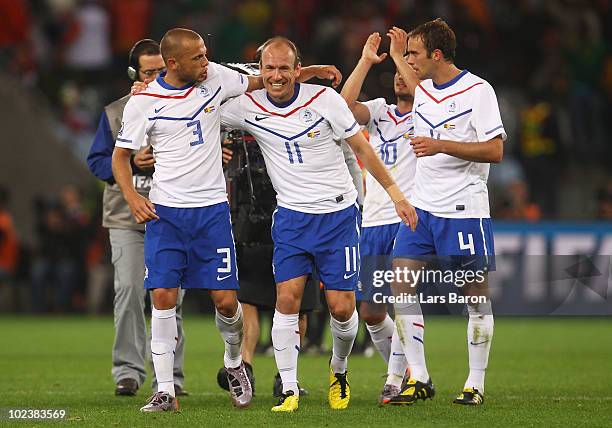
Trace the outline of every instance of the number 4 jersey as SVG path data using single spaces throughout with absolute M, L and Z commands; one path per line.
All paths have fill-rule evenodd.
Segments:
M 239 73 L 214 63 L 209 63 L 207 79 L 197 84 L 176 88 L 163 81 L 165 73 L 149 84 L 146 90 L 132 97 L 125 107 L 122 126 L 116 141 L 116 147 L 139 149 L 147 134 L 152 145 L 155 157 L 155 170 L 149 198 L 152 202 L 171 207 L 203 207 L 227 201 L 226 186 L 222 170 L 220 136 L 220 105 L 225 100 L 245 92 L 248 86 L 247 77 Z
M 276 192 L 279 206 L 301 212 L 315 214 L 339 211 L 355 203 L 357 193 L 345 162 L 341 147 L 335 140 L 346 139 L 356 134 L 360 129 L 345 101 L 332 89 L 317 85 L 305 84 L 295 84 L 294 97 L 281 105 L 270 99 L 265 90 L 257 90 L 228 101 L 222 108 L 222 123 L 229 128 L 242 129 L 253 135 L 262 149 L 268 173 Z

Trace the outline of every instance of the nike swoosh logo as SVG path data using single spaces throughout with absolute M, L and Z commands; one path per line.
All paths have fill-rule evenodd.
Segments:
M 277 349 L 277 348 L 273 346 L 273 349 L 279 352 L 286 350 L 288 347 L 283 348 L 281 349 Z
M 217 276 L 217 281 L 221 281 L 226 279 L 230 277 L 233 274 L 229 274 L 229 275 L 223 277 Z
M 471 345 L 475 346 L 483 344 L 488 342 L 488 340 L 486 340 L 484 341 L 475 343 L 471 341 L 470 340 L 470 345 Z
M 472 264 L 477 260 L 473 259 L 465 263 L 462 263 L 461 266 L 463 268 Z
M 392 355 L 395 356 L 403 356 L 406 354 L 393 352 Z
M 389 122 L 389 120 L 384 119 L 380 118 L 382 119 L 379 119 L 379 122 Z
M 159 113 L 162 109 L 166 107 L 166 105 L 163 106 L 158 109 L 154 109 L 155 113 Z
M 353 272 L 353 273 L 347 276 L 347 274 L 344 274 L 344 278 L 345 280 L 350 278 L 356 274 L 356 272 Z
M 256 121 L 260 121 L 268 118 L 271 116 L 261 116 L 261 117 L 256 115 L 255 118 Z
M 425 102 L 421 103 L 416 106 L 419 107 L 425 104 Z

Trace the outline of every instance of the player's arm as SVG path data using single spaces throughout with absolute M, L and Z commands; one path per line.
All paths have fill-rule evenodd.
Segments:
M 130 159 L 132 154 L 132 150 L 120 147 L 115 147 L 112 158 L 112 164 L 113 174 L 134 217 L 138 223 L 142 223 L 159 218 L 156 214 L 154 205 L 146 198 L 141 195 L 135 190 L 132 178 L 132 171 L 130 163 Z
M 421 157 L 432 156 L 441 153 L 468 161 L 486 163 L 500 163 L 503 157 L 503 142 L 501 134 L 485 142 L 459 142 L 447 140 L 439 140 L 428 137 L 414 137 L 411 141 L 416 158 Z
M 363 83 L 372 65 L 380 63 L 386 58 L 387 54 L 385 53 L 378 55 L 377 52 L 379 48 L 381 39 L 380 34 L 376 32 L 371 34 L 366 41 L 363 48 L 361 57 L 356 66 L 344 85 L 341 92 L 341 96 L 345 99 L 355 118 L 360 125 L 366 125 L 370 120 L 370 113 L 368 108 L 357 100 L 362 88 Z
M 414 96 L 415 89 L 419 82 L 415 72 L 407 63 L 404 56 L 406 52 L 407 44 L 407 34 L 403 29 L 396 27 L 392 27 L 387 34 L 390 39 L 390 49 L 389 53 L 391 58 L 394 62 L 397 69 L 405 84 L 413 96 Z
M 373 175 L 389 195 L 394 204 L 399 217 L 415 231 L 418 219 L 415 209 L 407 200 L 404 194 L 399 188 L 392 177 L 361 132 L 357 132 L 356 134 L 350 137 L 346 138 L 346 141 L 365 167 L 367 171 Z
M 332 87 L 336 88 L 340 84 L 342 80 L 342 75 L 336 67 L 332 65 L 313 65 L 309 66 L 305 66 L 301 68 L 300 74 L 296 80 L 301 83 L 311 80 L 312 78 L 316 78 L 326 80 L 330 80 L 332 84 Z
M 146 137 L 146 127 L 147 121 L 131 99 L 126 106 L 123 116 L 122 123 L 122 128 L 119 132 L 112 158 L 112 169 L 113 175 L 123 194 L 124 198 L 128 204 L 133 215 L 138 223 L 144 223 L 151 220 L 160 218 L 156 215 L 154 205 L 146 198 L 139 194 L 135 189 L 132 177 L 132 167 L 130 161 L 133 150 L 140 149 L 142 142 Z
M 103 112 L 91 147 L 87 159 L 87 164 L 90 170 L 97 178 L 111 184 L 115 183 L 112 172 L 112 154 L 114 146 L 114 142 L 107 115 Z

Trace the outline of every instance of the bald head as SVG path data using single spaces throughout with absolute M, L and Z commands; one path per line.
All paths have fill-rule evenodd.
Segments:
M 293 57 L 293 64 L 295 68 L 299 64 L 301 60 L 299 51 L 294 43 L 290 40 L 281 36 L 277 36 L 269 39 L 260 46 L 257 51 L 257 59 L 261 65 L 263 57 L 268 51 L 272 50 L 277 53 L 285 52 Z
M 167 62 L 169 58 L 176 58 L 182 54 L 187 46 L 195 42 L 198 43 L 203 40 L 199 34 L 191 30 L 182 28 L 175 28 L 168 31 L 163 37 L 160 44 L 161 53 L 164 60 Z

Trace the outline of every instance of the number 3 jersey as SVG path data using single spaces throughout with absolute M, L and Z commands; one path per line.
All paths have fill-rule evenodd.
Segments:
M 198 84 L 176 88 L 163 81 L 165 73 L 149 84 L 146 90 L 130 98 L 124 110 L 122 127 L 116 140 L 116 147 L 139 149 L 146 135 L 152 145 L 155 158 L 155 170 L 149 196 L 151 202 L 171 207 L 203 207 L 227 201 L 226 186 L 222 169 L 220 137 L 220 105 L 225 100 L 245 92 L 249 84 L 246 76 L 215 63 L 209 63 L 206 79 Z
M 395 105 L 388 105 L 383 98 L 380 98 L 361 103 L 369 109 L 370 119 L 366 125 L 369 135 L 370 143 L 406 197 L 410 199 L 416 165 L 416 158 L 410 144 L 410 139 L 414 134 L 414 126 L 412 112 L 408 112 L 402 115 L 397 110 Z M 362 225 L 368 227 L 397 223 L 401 221 L 389 196 L 383 188 L 374 178 L 371 174 L 366 174 L 366 194 L 365 198 Z
M 257 90 L 228 101 L 222 108 L 222 124 L 232 129 L 243 129 L 255 137 L 263 153 L 268 173 L 277 194 L 278 205 L 296 211 L 315 214 L 339 211 L 355 203 L 357 193 L 345 162 L 341 147 L 335 140 L 346 139 L 356 134 L 360 129 L 345 101 L 332 89 L 317 85 L 305 84 L 296 84 L 294 95 L 289 101 L 279 104 L 270 99 L 265 90 Z
M 464 69 L 460 74 L 445 84 L 437 85 L 430 79 L 422 82 L 416 87 L 413 110 L 416 136 L 460 142 L 466 144 L 473 142 L 485 142 L 497 136 L 506 139 L 506 134 L 502 123 L 495 92 L 489 83 Z M 418 158 L 412 204 L 439 217 L 456 218 L 490 218 L 487 184 L 490 163 L 473 162 L 440 153 L 433 156 Z

